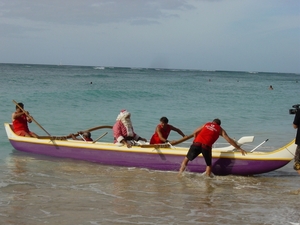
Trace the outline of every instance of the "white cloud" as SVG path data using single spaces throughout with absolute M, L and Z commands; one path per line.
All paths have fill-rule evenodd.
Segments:
M 186 1 L 174 0 L 106 0 L 97 1 L 93 0 L 63 0 L 39 1 L 31 0 L 33 1 L 15 0 L 14 1 L 6 0 L 2 1 L 0 13 L 2 17 L 11 18 L 17 17 L 34 21 L 41 21 L 49 23 L 68 24 L 80 24 L 89 25 L 116 22 L 152 19 L 158 19 L 172 16 L 176 16 L 176 11 L 185 10 L 189 10 L 194 7 Z
M 288 1 L 272 0 L 222 0 L 218 1 L 190 0 L 183 1 L 175 0 L 73 0 L 60 1 L 56 0 L 47 1 L 1 0 L 0 5 L 0 62 L 41 63 L 57 63 L 61 61 L 66 64 L 143 67 L 162 67 L 187 69 L 271 71 L 280 72 L 300 72 L 300 17 L 299 12 L 300 2 L 295 0 Z

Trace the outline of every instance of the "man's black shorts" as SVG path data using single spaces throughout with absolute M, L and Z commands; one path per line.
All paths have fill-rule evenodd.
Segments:
M 201 144 L 192 144 L 189 149 L 188 153 L 187 153 L 186 157 L 191 161 L 197 157 L 201 152 L 205 160 L 207 166 L 211 166 L 212 156 L 211 152 L 211 148 L 205 145 Z

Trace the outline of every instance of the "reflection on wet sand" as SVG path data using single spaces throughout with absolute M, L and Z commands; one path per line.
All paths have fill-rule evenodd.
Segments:
M 181 177 L 177 178 L 178 171 L 171 172 L 155 171 L 144 169 L 108 166 L 79 161 L 59 159 L 48 157 L 33 157 L 15 154 L 8 160 L 1 176 L 2 184 L 0 188 L 1 195 L 0 224 L 24 224 L 24 220 L 31 224 L 142 224 L 264 224 L 268 225 L 299 221 L 297 196 L 300 190 L 295 181 L 298 177 L 284 174 L 284 179 L 275 175 L 251 177 L 227 176 L 217 176 L 210 178 L 193 173 L 186 173 Z M 280 204 L 277 199 L 281 199 Z
M 14 166 L 12 169 L 12 172 L 16 174 L 26 173 L 25 172 L 27 171 L 25 170 L 26 164 L 25 166 L 26 162 L 26 157 L 25 159 L 23 158 L 14 157 L 12 158 Z

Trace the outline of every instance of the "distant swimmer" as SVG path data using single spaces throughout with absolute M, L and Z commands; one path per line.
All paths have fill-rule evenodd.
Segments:
M 271 84 L 269 87 L 269 90 L 273 90 L 273 88 Z

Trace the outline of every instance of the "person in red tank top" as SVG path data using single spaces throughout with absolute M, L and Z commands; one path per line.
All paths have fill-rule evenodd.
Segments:
M 89 141 L 93 141 L 93 139 L 91 137 L 91 133 L 87 131 L 80 131 L 77 133 L 82 135 L 82 138 L 77 138 L 74 134 L 70 134 L 71 138 L 74 140 Z
M 228 136 L 225 130 L 221 127 L 221 123 L 220 119 L 215 119 L 211 122 L 208 122 L 197 128 L 194 132 L 194 139 L 193 143 L 190 147 L 188 152 L 181 164 L 181 167 L 179 171 L 179 176 L 186 169 L 188 162 L 194 160 L 201 152 L 206 162 L 206 170 L 205 172 L 207 176 L 212 177 L 212 146 L 217 140 L 221 136 L 230 144 L 236 148 L 236 149 L 240 150 L 244 156 L 247 152 L 240 148 L 233 139 Z
M 155 130 L 155 132 L 152 136 L 150 140 L 150 144 L 158 144 L 167 143 L 169 142 L 167 139 L 171 131 L 171 130 L 175 131 L 183 137 L 185 136 L 183 132 L 179 129 L 167 123 L 169 122 L 169 121 L 167 117 L 162 117 L 160 120 L 160 124 L 158 124 Z M 172 142 L 171 143 L 172 145 Z
M 12 119 L 13 129 L 16 135 L 22 136 L 33 137 L 37 137 L 37 135 L 35 133 L 30 131 L 27 124 L 32 122 L 32 119 L 25 114 L 18 106 L 16 106 L 16 110 L 13 114 L 12 112 Z M 22 103 L 18 103 L 19 106 L 23 109 L 24 109 L 24 104 Z M 26 113 L 29 115 L 29 112 Z

